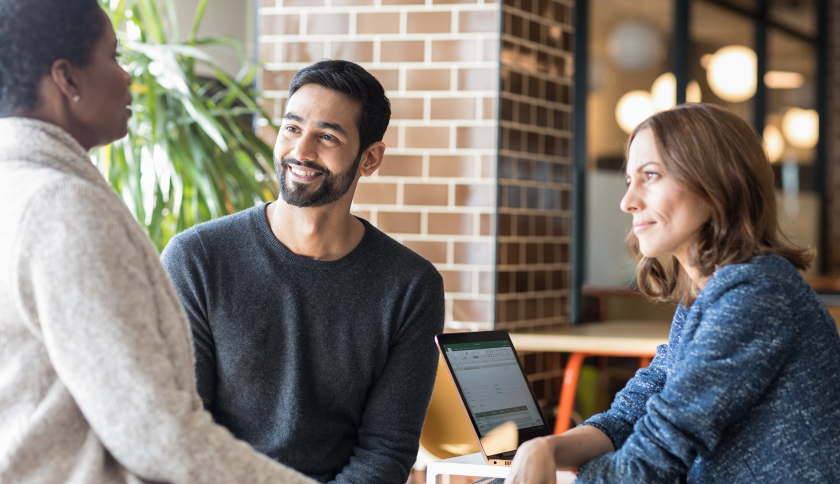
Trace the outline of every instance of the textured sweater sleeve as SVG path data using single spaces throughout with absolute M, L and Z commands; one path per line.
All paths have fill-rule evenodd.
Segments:
M 661 392 L 651 396 L 647 403 L 647 413 L 635 423 L 634 431 L 619 450 L 589 461 L 581 468 L 577 483 L 642 482 L 671 484 L 678 476 L 685 475 L 697 457 L 713 453 L 726 429 L 737 423 L 760 399 L 786 361 L 797 328 L 788 322 L 796 320 L 790 313 L 790 299 L 784 287 L 770 281 L 750 282 L 747 273 L 715 286 L 697 310 L 703 313 L 696 327 L 688 328 L 673 358 L 673 367 Z
M 405 482 L 416 459 L 420 434 L 434 385 L 438 359 L 433 337 L 444 329 L 444 294 L 442 277 L 431 267 L 405 298 L 401 328 L 391 345 L 387 362 L 369 394 L 358 433 L 358 443 L 349 462 L 332 482 L 336 484 L 381 484 Z
M 296 472 L 272 462 L 212 422 L 209 414 L 199 408 L 190 373 L 183 370 L 190 357 L 179 352 L 189 348 L 189 341 L 173 345 L 171 329 L 185 323 L 172 288 L 161 290 L 162 285 L 170 285 L 143 233 L 129 224 L 134 221 L 112 193 L 86 182 L 67 182 L 51 187 L 47 195 L 33 202 L 23 218 L 16 276 L 21 311 L 34 332 L 41 335 L 55 371 L 102 444 L 128 472 L 148 481 L 179 483 L 302 483 L 313 482 Z

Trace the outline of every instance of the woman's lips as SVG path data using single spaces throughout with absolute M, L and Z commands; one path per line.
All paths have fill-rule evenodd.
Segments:
M 656 222 L 648 221 L 643 221 L 639 222 L 634 222 L 633 225 L 633 229 L 634 233 L 637 233 L 646 229 L 653 225 Z

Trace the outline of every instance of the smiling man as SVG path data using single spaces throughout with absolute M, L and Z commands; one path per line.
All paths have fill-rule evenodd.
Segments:
M 416 456 L 419 437 L 435 378 L 437 357 L 432 337 L 443 329 L 444 307 L 442 279 L 431 264 L 349 211 L 359 177 L 372 175 L 383 161 L 385 146 L 381 141 L 390 119 L 390 104 L 380 83 L 357 64 L 326 59 L 300 71 L 294 76 L 275 150 L 275 164 L 281 195 L 279 200 L 191 228 L 174 238 L 161 256 L 184 305 L 192 327 L 199 394 L 216 421 L 269 456 L 322 482 L 404 484 Z

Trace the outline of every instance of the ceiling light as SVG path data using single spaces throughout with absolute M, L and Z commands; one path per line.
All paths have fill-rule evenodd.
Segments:
M 781 131 L 774 125 L 767 125 L 764 130 L 763 136 L 765 148 L 768 158 L 771 163 L 777 162 L 783 154 L 785 149 L 785 142 Z
M 654 102 L 650 94 L 646 91 L 637 90 L 628 92 L 621 97 L 617 104 L 615 113 L 617 122 L 623 131 L 629 134 L 634 130 L 636 126 L 655 113 L 655 109 Z
M 707 78 L 712 91 L 723 100 L 731 102 L 744 102 L 754 96 L 756 89 L 756 70 L 757 60 L 755 52 L 750 48 L 742 46 L 727 46 L 717 51 L 710 59 L 707 70 Z
M 816 110 L 806 110 L 798 108 L 791 108 L 784 115 L 782 121 L 782 130 L 786 139 L 789 144 L 797 148 L 804 149 L 809 149 L 814 147 L 818 140 L 818 125 L 819 119 Z
M 768 88 L 777 89 L 795 89 L 801 87 L 804 83 L 804 76 L 801 74 L 796 72 L 774 71 L 767 71 L 764 77 L 765 84 Z

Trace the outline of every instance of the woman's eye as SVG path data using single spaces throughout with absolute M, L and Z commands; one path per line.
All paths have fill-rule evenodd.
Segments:
M 645 175 L 648 180 L 658 177 L 660 175 L 656 172 L 646 172 Z

